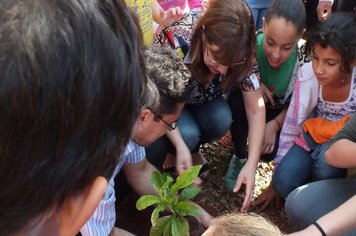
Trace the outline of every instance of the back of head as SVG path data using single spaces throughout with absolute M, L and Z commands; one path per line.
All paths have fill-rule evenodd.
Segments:
M 246 63 L 229 68 L 223 82 L 225 89 L 229 89 L 232 84 L 250 72 L 254 61 L 255 33 L 254 23 L 252 14 L 246 2 L 242 0 L 214 0 L 211 4 L 203 16 L 200 17 L 198 22 L 194 29 L 192 36 L 190 52 L 191 60 L 191 68 L 193 76 L 199 81 L 204 83 L 204 80 L 209 71 L 208 67 L 204 64 L 203 57 L 204 52 L 203 47 L 204 43 L 212 44 L 219 47 L 219 52 L 216 56 L 220 59 L 220 63 L 224 65 L 228 65 L 233 62 L 240 61 L 245 57 Z M 206 38 L 206 42 L 203 42 L 203 34 Z
M 281 233 L 277 226 L 261 216 L 251 213 L 247 214 L 233 213 L 223 215 L 213 220 L 213 221 L 207 232 L 206 236 L 252 236 L 274 236 L 281 235 Z
M 117 161 L 115 156 L 122 152 L 131 135 L 131 131 L 141 106 L 141 97 L 144 92 L 145 77 L 142 71 L 143 60 L 137 22 L 132 17 L 124 2 L 107 0 L 102 1 L 72 0 L 6 0 L 0 2 L 0 123 L 0 235 L 7 235 L 23 229 L 33 219 L 60 207 L 66 198 L 80 192 L 98 176 L 110 177 Z
M 335 12 L 323 22 L 321 22 L 308 32 L 307 37 L 307 42 L 306 47 L 308 52 L 311 53 L 316 44 L 320 44 L 321 47 L 325 48 L 329 46 L 333 48 L 341 55 L 342 61 L 342 65 L 341 70 L 345 72 L 350 72 L 352 63 L 356 60 L 356 14 L 352 13 L 342 12 Z
M 271 19 L 276 18 L 284 18 L 287 22 L 291 22 L 296 28 L 298 33 L 302 33 L 304 28 L 305 28 L 306 18 L 306 12 L 304 4 L 302 0 L 273 0 L 271 7 L 269 8 L 265 17 L 265 19 L 268 23 Z
M 144 54 L 146 65 L 146 72 L 149 78 L 157 88 L 159 95 L 159 101 L 153 105 L 153 99 L 149 99 L 150 103 L 145 105 L 160 115 L 170 114 L 174 114 L 179 103 L 184 103 L 189 95 L 190 89 L 190 80 L 191 74 L 189 70 L 175 51 L 165 44 L 161 46 L 151 46 L 146 49 Z

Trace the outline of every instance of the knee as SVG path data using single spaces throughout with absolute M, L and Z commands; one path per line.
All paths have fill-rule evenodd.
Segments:
M 294 185 L 292 183 L 292 179 L 287 176 L 276 172 L 273 176 L 272 183 L 273 187 L 279 196 L 280 196 L 285 199 L 286 199 L 289 194 L 295 189 Z
M 180 127 L 180 131 L 183 139 L 190 151 L 194 150 L 200 142 L 200 138 L 201 136 L 200 131 L 197 127 L 185 126 L 184 127 Z
M 339 178 L 343 178 L 346 176 L 347 172 L 347 170 L 345 169 L 338 168 L 327 165 L 316 165 L 314 171 L 316 181 L 317 180 L 330 179 Z
M 303 227 L 305 225 L 303 221 L 305 214 L 308 210 L 303 207 L 307 204 L 300 203 L 300 201 L 297 196 L 300 189 L 296 189 L 290 193 L 286 199 L 285 206 L 285 211 L 288 217 L 288 220 L 293 224 L 298 226 L 298 228 Z

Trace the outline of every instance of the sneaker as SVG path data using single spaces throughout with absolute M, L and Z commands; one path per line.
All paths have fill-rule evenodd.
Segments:
M 233 191 L 237 178 L 240 172 L 247 160 L 248 159 L 240 159 L 234 154 L 231 159 L 229 165 L 228 169 L 225 176 L 226 185 L 230 191 Z

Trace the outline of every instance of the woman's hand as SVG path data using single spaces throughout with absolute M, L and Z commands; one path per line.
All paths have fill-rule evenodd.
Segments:
M 241 170 L 237 178 L 233 192 L 238 192 L 240 188 L 241 188 L 244 183 L 245 187 L 245 196 L 244 201 L 241 208 L 240 207 L 240 212 L 246 213 L 251 203 L 253 195 L 255 184 L 255 178 L 256 166 L 252 164 L 252 165 L 247 162 Z
M 264 100 L 265 104 L 269 104 L 268 103 L 272 105 L 273 106 L 275 106 L 275 103 L 273 98 L 273 94 L 261 81 L 261 88 L 262 96 Z

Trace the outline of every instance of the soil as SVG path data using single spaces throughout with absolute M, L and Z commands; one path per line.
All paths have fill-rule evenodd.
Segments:
M 201 152 L 209 164 L 209 170 L 203 180 L 202 190 L 197 197 L 193 200 L 214 216 L 221 215 L 230 212 L 237 212 L 243 201 L 244 197 L 244 191 L 242 190 L 237 193 L 233 193 L 228 190 L 225 184 L 224 176 L 233 152 L 223 147 L 218 142 L 214 142 L 201 147 Z M 151 226 L 150 219 L 152 208 L 141 212 L 135 209 L 135 203 L 138 198 L 134 193 L 123 202 L 117 210 L 118 214 L 116 225 L 129 231 L 137 235 L 149 235 L 149 230 Z M 297 230 L 294 226 L 289 224 L 288 220 L 283 208 L 279 208 L 274 205 L 270 205 L 265 211 L 261 212 L 258 207 L 250 207 L 249 211 L 262 215 L 277 225 L 283 233 L 290 233 Z M 260 162 L 256 174 L 256 181 L 254 195 L 254 199 L 260 195 L 262 190 L 266 188 L 270 183 L 272 172 L 272 164 Z M 205 230 L 194 218 L 190 218 L 190 236 L 196 236 L 201 235 Z

